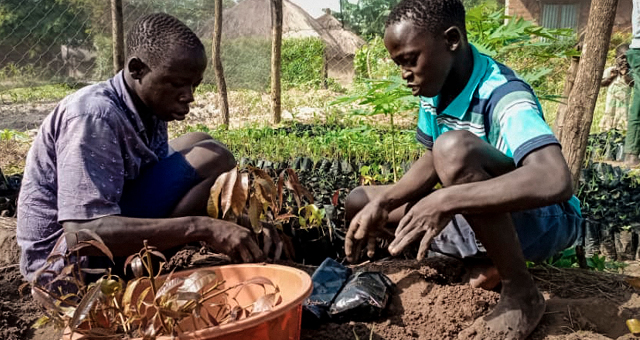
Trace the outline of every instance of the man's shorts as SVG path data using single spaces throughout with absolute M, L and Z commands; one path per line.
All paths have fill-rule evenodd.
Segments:
M 580 214 L 566 201 L 565 203 L 553 205 L 535 209 L 511 213 L 512 218 L 525 259 L 534 262 L 540 262 L 545 260 L 565 249 L 579 244 L 582 239 L 583 232 L 582 230 L 583 220 Z M 430 246 L 433 251 L 459 258 L 481 258 L 487 256 L 484 247 L 475 239 L 475 234 L 465 219 L 461 215 L 457 215 L 434 240 Z
M 174 152 L 157 163 L 144 170 L 138 178 L 125 184 L 120 202 L 121 215 L 127 217 L 150 218 L 161 218 L 169 216 L 178 203 L 192 188 L 202 180 L 195 170 L 181 153 Z

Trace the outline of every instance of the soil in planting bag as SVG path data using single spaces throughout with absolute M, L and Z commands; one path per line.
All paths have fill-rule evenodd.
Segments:
M 302 319 L 303 327 L 314 327 L 327 320 L 329 316 L 329 309 L 334 299 L 352 272 L 350 268 L 344 266 L 330 258 L 326 258 L 324 262 L 318 267 L 312 276 L 313 290 L 311 295 L 303 303 L 303 312 Z
M 332 319 L 338 321 L 352 321 L 350 320 L 364 321 L 373 320 L 379 317 L 385 308 L 390 297 L 393 286 L 393 282 L 385 275 L 379 272 L 358 272 L 351 276 L 332 304 L 329 312 Z
M 591 257 L 595 254 L 600 252 L 600 230 L 602 226 L 601 224 L 588 218 L 585 222 L 585 238 L 584 242 L 585 250 L 585 254 L 587 257 Z
M 600 230 L 601 254 L 610 260 L 616 260 L 617 258 L 614 235 L 611 226 L 606 224 L 602 224 Z
M 617 257 L 618 262 L 619 261 L 634 260 L 637 246 L 637 239 L 634 234 L 633 231 L 621 229 L 622 230 L 618 230 L 614 233 L 615 241 L 615 245 Z

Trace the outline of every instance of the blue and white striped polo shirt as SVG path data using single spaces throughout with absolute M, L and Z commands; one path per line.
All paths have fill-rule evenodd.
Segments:
M 465 130 L 473 133 L 483 140 L 488 142 L 514 161 L 517 166 L 521 165 L 522 159 L 531 152 L 546 145 L 560 144 L 544 119 L 541 106 L 531 87 L 507 67 L 480 53 L 471 44 L 474 66 L 471 77 L 462 92 L 441 112 L 437 112 L 439 97 L 420 97 L 420 107 L 418 120 L 417 139 L 428 148 L 431 149 L 435 140 L 445 132 L 453 130 Z M 568 202 L 580 216 L 580 202 L 574 195 Z
M 507 67 L 480 53 L 471 45 L 474 64 L 473 72 L 467 84 L 460 94 L 441 112 L 437 112 L 439 97 L 420 97 L 420 108 L 418 122 L 417 139 L 429 149 L 433 146 L 433 142 L 444 132 L 452 130 L 465 130 L 473 133 L 480 138 L 488 142 L 513 160 L 517 166 L 526 155 L 536 149 L 549 144 L 560 144 L 544 119 L 541 107 L 531 87 Z

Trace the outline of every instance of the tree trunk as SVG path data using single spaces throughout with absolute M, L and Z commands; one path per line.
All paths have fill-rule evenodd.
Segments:
M 564 101 L 558 105 L 555 121 L 555 131 L 558 139 L 561 138 L 560 134 L 565 123 L 565 117 L 567 106 L 567 102 L 568 98 L 571 93 L 575 80 L 578 69 L 580 59 L 579 55 L 574 57 L 571 57 L 569 69 L 568 69 L 564 86 L 562 97 Z
M 222 115 L 225 128 L 228 129 L 229 125 L 229 112 L 227 90 L 221 58 L 220 46 L 221 44 L 222 20 L 222 15 L 223 7 L 222 0 L 215 0 L 215 5 L 214 9 L 215 13 L 213 38 L 212 51 L 212 55 L 217 87 L 218 91 L 220 111 Z
M 593 114 L 598 94 L 605 63 L 618 0 L 593 0 L 591 6 L 582 53 L 574 85 L 567 102 L 567 110 L 562 122 L 558 126 L 558 135 L 563 148 L 563 153 L 573 176 L 574 191 L 576 190 L 586 150 L 586 146 L 593 118 Z
M 281 119 L 281 62 L 282 29 L 283 15 L 283 4 L 282 0 L 271 0 L 272 37 L 271 70 L 271 95 L 273 119 L 274 124 L 278 124 Z
M 112 28 L 113 61 L 113 69 L 115 74 L 124 68 L 125 59 L 124 52 L 124 44 L 123 21 L 123 15 L 122 0 L 111 0 Z

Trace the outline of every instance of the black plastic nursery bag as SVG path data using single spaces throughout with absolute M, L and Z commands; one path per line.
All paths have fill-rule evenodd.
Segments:
M 313 290 L 311 295 L 303 303 L 303 314 L 302 318 L 303 326 L 307 327 L 314 326 L 327 319 L 329 309 L 334 299 L 351 274 L 351 269 L 342 265 L 331 258 L 326 258 L 316 270 L 312 276 Z
M 338 295 L 335 299 L 329 311 L 331 318 L 339 321 L 354 320 L 364 321 L 378 318 L 386 307 L 388 301 L 393 287 L 393 282 L 386 276 L 379 272 L 359 272 L 352 275 Z

